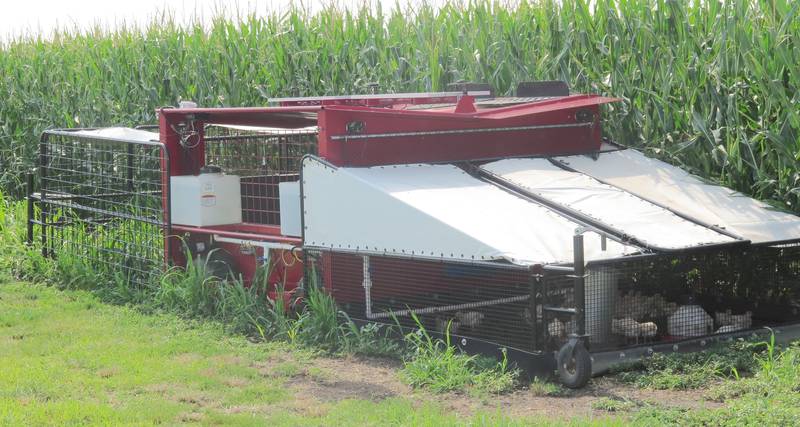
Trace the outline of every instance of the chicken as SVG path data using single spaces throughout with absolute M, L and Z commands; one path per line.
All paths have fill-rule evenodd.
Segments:
M 640 327 L 638 322 L 631 318 L 624 318 L 620 319 L 612 319 L 612 333 L 619 335 L 622 335 L 626 337 L 633 338 L 638 337 L 640 332 Z
M 717 331 L 717 333 L 731 332 L 736 330 L 749 329 L 752 325 L 752 312 L 748 311 L 742 314 L 736 315 L 732 314 L 730 309 L 723 312 L 716 312 L 715 315 L 716 322 L 720 327 Z
M 657 325 L 653 322 L 644 322 L 639 325 L 640 337 L 650 338 L 655 337 L 657 334 L 658 329 Z
M 713 332 L 714 321 L 712 317 L 705 312 L 699 305 L 692 304 L 679 307 L 677 311 L 668 318 L 668 330 L 670 335 L 681 337 L 695 337 L 704 335 Z
M 612 333 L 626 337 L 627 339 L 631 339 L 638 343 L 640 338 L 646 339 L 655 337 L 657 334 L 658 328 L 656 324 L 652 322 L 648 322 L 640 323 L 631 318 L 623 318 L 621 319 L 612 319 Z
M 629 318 L 640 321 L 650 318 L 666 317 L 674 313 L 677 309 L 677 303 L 669 302 L 657 293 L 651 296 L 642 295 L 639 291 L 635 292 L 629 292 L 617 298 L 614 309 L 616 318 Z
M 441 333 L 442 335 L 453 334 L 458 334 L 460 326 L 460 322 L 451 318 L 436 317 L 435 319 L 437 332 Z
M 561 338 L 566 336 L 566 328 L 563 322 L 558 319 L 553 319 L 548 325 L 547 329 L 549 337 Z
M 485 316 L 483 313 L 474 311 L 464 312 L 458 311 L 455 316 L 461 327 L 468 329 L 473 330 L 477 329 L 481 324 Z

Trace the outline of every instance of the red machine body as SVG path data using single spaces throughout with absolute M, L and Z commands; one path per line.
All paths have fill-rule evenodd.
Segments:
M 169 153 L 162 166 L 171 176 L 196 175 L 207 162 L 205 128 L 210 125 L 277 128 L 288 131 L 317 127 L 317 155 L 335 166 L 359 167 L 415 163 L 444 163 L 529 156 L 586 153 L 598 150 L 601 145 L 601 116 L 599 106 L 617 99 L 591 95 L 580 95 L 533 98 L 475 98 L 489 93 L 445 93 L 441 94 L 412 94 L 282 99 L 277 107 L 251 108 L 166 108 L 158 110 L 160 139 Z M 206 227 L 171 224 L 172 236 L 166 240 L 168 263 L 183 265 L 187 260 L 181 247 L 209 243 L 209 239 L 218 238 L 216 246 L 232 254 L 238 271 L 247 282 L 253 279 L 259 259 L 268 259 L 270 269 L 269 284 L 282 283 L 289 294 L 303 279 L 303 266 L 297 250 L 303 246 L 302 238 L 282 235 L 279 224 L 245 223 Z M 169 195 L 164 195 L 165 220 L 169 221 Z M 237 242 L 251 242 L 258 246 L 244 251 Z

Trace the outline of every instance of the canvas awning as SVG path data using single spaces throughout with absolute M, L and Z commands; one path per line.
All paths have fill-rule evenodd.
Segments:
M 720 227 L 753 243 L 766 243 L 800 239 L 800 217 L 776 210 L 769 205 L 725 187 L 706 182 L 673 165 L 646 156 L 633 148 L 598 154 L 596 159 L 588 156 L 567 156 L 554 159 L 565 166 L 635 195 L 706 223 Z
M 671 250 L 736 241 L 735 239 L 685 219 L 666 209 L 611 185 L 605 184 L 585 174 L 564 169 L 543 158 L 523 158 L 521 159 L 507 159 L 485 164 L 481 168 L 510 183 L 558 205 L 574 210 L 591 218 L 604 226 L 617 231 L 657 250 Z

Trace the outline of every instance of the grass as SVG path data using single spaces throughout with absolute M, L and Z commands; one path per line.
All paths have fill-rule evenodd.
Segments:
M 637 402 L 631 400 L 606 397 L 592 402 L 592 408 L 598 410 L 609 412 L 624 412 L 632 410 L 638 406 Z
M 492 393 L 496 394 L 510 391 L 516 386 L 519 373 L 516 369 L 509 367 L 504 353 L 502 361 L 462 353 L 450 343 L 449 327 L 444 342 L 431 337 L 416 316 L 412 314 L 419 328 L 405 337 L 412 350 L 406 359 L 401 374 L 403 379 L 413 387 L 425 387 L 435 392 L 466 391 L 478 394 Z
M 791 425 L 800 415 L 800 344 L 779 352 L 764 351 L 754 359 L 757 367 L 749 378 L 727 380 L 712 387 L 726 403 L 722 408 L 689 410 L 665 408 L 656 403 L 643 405 L 624 398 L 597 399 L 591 407 L 622 418 L 599 418 L 595 421 L 510 418 L 499 412 L 479 412 L 470 418 L 461 418 L 423 396 L 396 397 L 377 402 L 354 399 L 319 403 L 298 398 L 287 382 L 304 372 L 323 379 L 326 374 L 313 366 L 313 355 L 279 342 L 254 343 L 239 336 L 230 336 L 218 322 L 189 321 L 170 314 L 144 314 L 134 308 L 108 305 L 87 291 L 60 291 L 54 288 L 14 282 L 6 275 L 0 285 L 0 379 L 0 423 L 7 425 L 122 424 L 177 424 L 188 423 L 242 425 L 620 425 Z
M 478 413 L 470 420 L 461 419 L 434 404 L 414 402 L 414 397 L 391 398 L 375 403 L 356 399 L 316 405 L 312 408 L 289 392 L 285 381 L 302 375 L 324 382 L 328 373 L 309 364 L 314 353 L 379 353 L 393 351 L 406 355 L 400 374 L 410 385 L 435 392 L 460 391 L 482 397 L 511 390 L 517 382 L 515 371 L 505 364 L 462 354 L 453 347 L 431 339 L 424 329 L 408 336 L 404 347 L 386 339 L 385 331 L 356 326 L 337 310 L 325 293 L 310 294 L 306 307 L 293 317 L 263 302 L 257 288 L 243 288 L 235 281 L 224 286 L 191 267 L 186 272 L 170 271 L 163 278 L 160 293 L 142 293 L 147 299 L 122 306 L 107 306 L 102 301 L 121 302 L 109 297 L 102 280 L 94 284 L 86 268 L 76 268 L 71 280 L 63 271 L 67 263 L 42 260 L 37 250 L 21 245 L 23 204 L 0 199 L 0 242 L 4 251 L 0 259 L 0 356 L 0 424 L 133 424 L 176 423 L 287 425 L 464 425 L 526 425 L 535 421 L 509 418 L 501 413 Z M 675 389 L 702 388 L 709 399 L 725 402 L 725 407 L 714 409 L 679 410 L 656 404 L 641 405 L 628 399 L 600 399 L 591 405 L 595 410 L 622 415 L 622 420 L 602 419 L 596 423 L 611 424 L 632 422 L 647 425 L 734 425 L 749 424 L 788 425 L 800 415 L 800 344 L 778 352 L 773 343 L 759 345 L 737 342 L 711 352 L 657 357 L 644 361 L 639 371 L 622 373 L 619 378 L 642 387 Z M 530 386 L 531 394 L 562 398 L 560 387 L 536 379 Z M 17 283 L 15 276 L 46 279 L 66 290 Z M 260 332 L 247 339 L 235 325 L 246 325 L 250 319 Z M 595 423 L 578 419 L 569 422 L 578 425 Z
M 106 306 L 90 294 L 78 291 L 63 293 L 43 287 L 11 283 L 0 287 L 0 341 L 0 361 L 4 368 L 0 374 L 0 419 L 5 425 L 36 424 L 114 424 L 126 422 L 143 423 L 171 423 L 189 419 L 206 420 L 215 419 L 233 421 L 243 417 L 225 415 L 225 410 L 238 405 L 271 405 L 286 399 L 288 394 L 279 380 L 261 377 L 252 365 L 268 360 L 277 351 L 281 351 L 279 345 L 253 345 L 241 338 L 226 336 L 220 327 L 202 323 L 189 324 L 169 316 L 146 316 L 127 308 Z M 242 387 L 232 388 L 225 384 L 232 379 L 241 379 Z
M 407 335 L 405 340 L 398 340 L 394 328 L 375 324 L 358 325 L 339 309 L 332 298 L 315 283 L 316 273 L 312 275 L 302 306 L 286 308 L 282 299 L 272 300 L 268 297 L 268 271 L 258 271 L 253 283 L 248 285 L 236 278 L 222 279 L 209 273 L 208 261 L 190 262 L 183 268 L 169 268 L 157 283 L 136 285 L 91 262 L 95 258 L 82 256 L 74 251 L 63 251 L 54 259 L 44 258 L 36 248 L 23 245 L 25 211 L 23 203 L 0 200 L 0 242 L 11 251 L 8 256 L 0 256 L 0 265 L 20 263 L 21 267 L 9 268 L 11 276 L 45 281 L 62 289 L 89 291 L 103 301 L 134 306 L 143 312 L 176 313 L 188 319 L 208 319 L 220 322 L 228 333 L 246 336 L 252 340 L 284 342 L 292 346 L 335 355 L 343 354 L 401 358 L 405 360 L 405 377 L 413 387 L 424 387 L 437 392 L 470 390 L 482 393 L 501 393 L 511 390 L 516 384 L 517 372 L 509 368 L 505 361 L 498 363 L 462 353 L 449 343 L 434 341 L 422 327 L 419 332 Z M 78 228 L 72 233 L 85 233 L 79 238 L 85 241 L 98 237 L 87 230 Z
M 39 133 L 49 127 L 152 123 L 154 108 L 190 98 L 203 106 L 262 106 L 270 96 L 366 93 L 370 82 L 377 82 L 383 91 L 436 91 L 458 80 L 489 82 L 502 94 L 511 93 L 516 82 L 534 79 L 564 79 L 576 90 L 619 96 L 624 102 L 610 109 L 605 127 L 608 136 L 784 208 L 798 210 L 798 156 L 800 73 L 796 72 L 800 34 L 799 3 L 789 0 L 760 1 L 614 0 L 563 2 L 548 0 L 505 3 L 481 0 L 447 3 L 438 8 L 429 5 L 344 9 L 332 5 L 313 15 L 299 9 L 231 21 L 218 18 L 209 29 L 198 24 L 180 25 L 166 17 L 157 18 L 143 30 L 124 26 L 114 30 L 60 31 L 51 41 L 31 35 L 0 46 L 0 150 L 0 187 L 13 196 L 22 193 L 22 171 L 33 165 Z
M 664 390 L 692 389 L 703 388 L 727 378 L 736 378 L 751 374 L 759 369 L 758 358 L 766 351 L 774 351 L 774 347 L 762 342 L 753 342 L 740 339 L 729 343 L 719 344 L 702 352 L 664 354 L 658 353 L 635 364 L 619 368 L 618 378 L 623 381 L 640 387 Z
M 781 353 L 768 353 L 755 357 L 760 366 L 749 378 L 724 382 L 713 387 L 711 393 L 719 399 L 724 399 L 726 405 L 721 408 L 713 410 L 683 411 L 659 408 L 646 408 L 634 415 L 633 419 L 638 423 L 649 424 L 685 426 L 718 425 L 724 426 L 753 425 L 795 425 L 800 416 L 800 345 L 794 344 Z
M 472 419 L 461 419 L 433 403 L 415 402 L 406 398 L 392 398 L 377 402 L 353 399 L 334 402 L 317 402 L 298 398 L 286 382 L 306 368 L 315 376 L 322 377 L 324 373 L 313 367 L 311 356 L 279 342 L 253 343 L 239 336 L 230 336 L 219 323 L 185 320 L 170 314 L 144 314 L 132 308 L 107 305 L 87 291 L 60 291 L 53 288 L 7 281 L 0 286 L 0 394 L 0 425 L 137 425 L 193 423 L 235 425 L 460 425 L 465 422 L 483 425 L 513 425 L 517 422 L 499 414 L 479 413 Z
M 529 386 L 529 389 L 532 394 L 536 396 L 546 397 L 559 397 L 566 396 L 570 393 L 569 390 L 557 383 L 536 377 L 534 377 Z

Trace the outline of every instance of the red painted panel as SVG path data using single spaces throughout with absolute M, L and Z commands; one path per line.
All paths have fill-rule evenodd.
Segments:
M 462 118 L 460 114 L 430 113 L 426 115 L 418 111 L 405 111 L 399 112 L 332 108 L 323 110 L 320 114 L 320 154 L 333 164 L 341 166 L 365 166 L 425 162 L 445 162 L 540 155 L 572 154 L 592 151 L 599 148 L 601 141 L 599 106 L 590 104 L 566 109 L 553 109 L 521 114 L 525 110 L 507 111 L 497 116 L 480 116 L 475 113 Z M 557 125 L 580 125 L 575 118 L 578 110 L 589 110 L 592 114 L 592 124 L 587 126 L 541 129 L 499 130 L 488 132 L 379 137 L 365 139 L 351 138 L 335 140 L 336 136 L 342 137 L 347 135 L 347 124 L 353 122 L 363 122 L 363 134 L 374 134 L 508 128 Z

